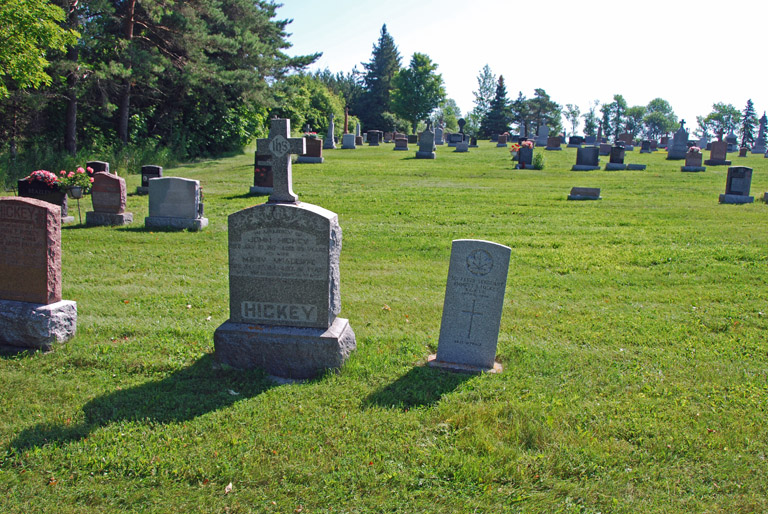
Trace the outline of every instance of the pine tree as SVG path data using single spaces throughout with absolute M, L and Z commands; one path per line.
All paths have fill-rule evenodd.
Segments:
M 481 122 L 480 133 L 487 137 L 508 132 L 511 119 L 511 113 L 505 85 L 503 75 L 500 75 L 498 81 L 494 97 L 492 101 L 488 112 Z
M 741 147 L 750 147 L 754 145 L 755 132 L 755 128 L 758 120 L 757 119 L 756 114 L 752 100 L 749 99 L 742 113 L 742 123 L 738 134 L 741 136 Z
M 490 108 L 491 103 L 493 99 L 497 82 L 497 78 L 492 72 L 488 64 L 486 64 L 481 71 L 477 78 L 478 86 L 478 91 L 473 91 L 475 107 L 472 113 L 481 119 L 486 115 Z
M 383 24 L 378 42 L 374 46 L 370 63 L 363 63 L 366 73 L 363 80 L 366 90 L 361 99 L 359 111 L 355 113 L 360 118 L 362 126 L 367 130 L 375 129 L 383 126 L 384 121 L 381 115 L 385 112 L 389 112 L 391 108 L 391 96 L 392 82 L 395 75 L 401 68 L 401 59 L 393 38 L 387 31 L 386 24 Z

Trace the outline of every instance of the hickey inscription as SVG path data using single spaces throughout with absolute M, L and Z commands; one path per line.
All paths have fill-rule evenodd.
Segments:
M 311 277 L 322 277 L 328 273 L 328 255 L 327 244 L 318 244 L 316 237 L 299 230 L 274 228 L 243 231 L 239 242 L 230 243 L 230 274 L 236 276 L 247 276 L 260 278 L 305 279 Z
M 264 302 L 255 302 L 245 301 L 241 303 L 241 315 L 243 319 L 252 320 L 285 321 L 308 322 L 313 322 L 317 321 L 317 308 L 313 305 L 287 304 Z

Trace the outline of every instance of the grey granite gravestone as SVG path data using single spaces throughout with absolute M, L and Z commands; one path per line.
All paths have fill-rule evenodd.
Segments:
M 580 148 L 581 146 L 584 142 L 584 138 L 580 136 L 571 136 L 569 138 L 567 147 L 570 148 Z
M 609 171 L 624 170 L 626 169 L 626 165 L 624 163 L 625 150 L 623 145 L 615 144 L 611 149 L 609 160 L 609 163 L 606 164 L 605 170 Z
M 764 154 L 768 151 L 767 146 L 768 133 L 767 135 L 768 127 L 768 118 L 764 112 L 762 117 L 760 118 L 759 123 L 758 135 L 754 145 L 751 150 L 751 153 L 756 154 Z
M 292 192 L 290 154 L 304 150 L 283 136 L 273 137 L 266 141 L 260 140 L 256 144 L 269 147 L 273 159 L 275 192 L 267 203 L 248 208 L 230 215 L 228 223 L 230 294 L 230 318 L 216 330 L 214 335 L 215 357 L 218 362 L 237 368 L 262 368 L 270 375 L 290 379 L 306 379 L 342 365 L 356 346 L 354 333 L 347 319 L 337 317 L 341 307 L 339 288 L 340 273 L 339 266 L 342 237 L 337 215 L 321 207 L 300 202 Z M 273 119 L 271 134 L 290 134 L 290 122 L 286 119 Z
M 436 159 L 435 148 L 436 150 L 435 141 L 435 134 L 431 127 L 429 121 L 425 130 L 421 134 L 419 141 L 419 149 L 416 153 L 416 159 Z
M 379 146 L 380 142 L 379 138 L 380 132 L 378 131 L 371 131 L 367 132 L 367 137 L 368 145 L 371 146 Z
M 573 187 L 570 192 L 569 196 L 566 198 L 569 200 L 601 200 L 600 192 L 600 188 Z
M 469 152 L 469 146 L 468 142 L 464 141 L 455 144 L 455 148 L 454 152 L 463 153 Z
M 198 181 L 194 180 L 176 177 L 163 177 L 149 180 L 149 216 L 145 218 L 145 227 L 150 228 L 160 228 L 200 230 L 208 225 L 208 219 L 203 216 L 202 192 Z
M 429 358 L 429 365 L 460 371 L 476 372 L 487 371 L 502 371 L 495 359 L 511 251 L 510 247 L 487 241 L 466 239 L 453 241 L 438 344 L 437 354 Z
M 127 198 L 126 184 L 123 178 L 104 172 L 98 172 L 93 175 L 93 182 L 91 192 L 93 211 L 86 212 L 86 226 L 119 226 L 133 223 L 133 214 L 125 211 Z
M 641 146 L 640 153 L 652 153 L 651 145 L 651 141 L 649 140 L 644 140 L 641 142 Z
M 746 167 L 729 167 L 727 175 L 726 190 L 725 194 L 719 195 L 719 202 L 727 204 L 737 204 L 752 203 L 755 197 L 749 195 L 751 186 L 752 168 Z
M 586 147 L 579 147 L 577 150 L 577 163 L 572 167 L 572 171 L 587 171 L 599 169 L 599 147 L 588 146 Z
M 726 142 L 722 141 L 713 141 L 710 146 L 710 159 L 704 161 L 704 164 L 708 166 L 718 166 L 727 165 L 729 166 L 733 163 L 729 160 L 727 160 L 727 150 L 728 146 Z
M 342 149 L 356 149 L 356 136 L 353 134 L 344 134 L 342 137 Z
M 478 147 L 477 140 L 478 139 L 474 136 L 471 136 L 469 140 L 469 148 L 474 148 Z
M 397 151 L 407 151 L 409 150 L 408 145 L 408 139 L 404 137 L 399 137 L 395 139 L 395 143 L 394 150 Z
M 329 124 L 327 132 L 326 137 L 322 144 L 322 149 L 336 149 L 335 138 L 335 126 L 334 119 L 335 115 L 331 112 L 329 119 Z
M 46 201 L 20 197 L 0 197 L 0 350 L 15 352 L 25 350 L 50 350 L 54 344 L 68 341 L 76 332 L 77 306 L 74 301 L 62 300 L 61 247 L 61 219 L 59 207 Z
M 532 165 L 534 151 L 532 147 L 524 146 L 521 145 L 517 153 L 517 157 L 518 163 L 515 167 L 517 169 L 533 169 L 533 163 Z
M 435 139 L 435 144 L 438 145 L 443 145 L 444 141 L 443 137 L 444 129 L 440 126 L 439 125 L 434 129 Z
M 546 124 L 539 127 L 538 133 L 535 139 L 535 144 L 537 147 L 548 146 L 548 141 L 550 130 Z
M 592 145 L 596 145 L 598 144 L 597 137 L 595 136 L 586 136 L 584 140 L 584 144 L 592 146 Z
M 138 194 L 144 195 L 149 193 L 149 180 L 153 178 L 158 178 L 163 176 L 163 169 L 161 166 L 151 165 L 143 165 L 141 168 L 141 186 L 138 186 L 136 192 Z
M 702 167 L 702 160 L 703 156 L 701 152 L 693 152 L 689 150 L 686 154 L 685 166 L 680 167 L 682 172 L 701 172 L 706 171 L 706 167 Z
M 688 149 L 688 143 L 689 133 L 684 129 L 685 120 L 680 120 L 680 128 L 674 133 L 671 146 L 668 146 L 668 154 L 666 158 L 668 160 L 680 160 L 684 159 Z

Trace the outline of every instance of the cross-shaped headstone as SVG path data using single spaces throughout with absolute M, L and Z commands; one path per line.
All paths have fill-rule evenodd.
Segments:
M 269 198 L 269 203 L 294 203 L 298 202 L 298 197 L 292 190 L 292 175 L 291 154 L 306 154 L 305 138 L 290 138 L 290 119 L 271 119 L 269 138 L 257 140 L 257 153 L 261 155 L 267 155 L 271 157 L 273 176 L 273 191 Z

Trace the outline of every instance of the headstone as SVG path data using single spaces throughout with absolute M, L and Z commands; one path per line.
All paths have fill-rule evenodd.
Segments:
M 663 136 L 660 138 L 659 147 L 667 149 L 666 148 L 668 147 L 669 143 L 669 137 L 667 136 Z
M 586 136 L 584 140 L 584 143 L 587 145 L 594 145 L 598 144 L 598 142 L 596 136 Z
M 299 155 L 296 163 L 309 163 L 314 164 L 323 163 L 324 161 L 322 154 L 325 145 L 321 139 L 313 138 L 305 138 L 306 144 L 306 153 Z M 335 144 L 331 147 L 335 149 Z
M 448 134 L 448 146 L 451 147 L 456 147 L 458 143 L 463 143 L 464 141 L 464 134 L 458 133 Z
M 250 188 L 250 194 L 271 194 L 273 191 L 273 176 L 271 162 L 268 155 L 260 155 L 256 151 L 254 165 L 254 186 Z
M 702 167 L 702 160 L 703 154 L 699 151 L 691 151 L 690 148 L 686 155 L 685 165 L 681 167 L 681 172 L 701 172 L 706 171 L 706 167 Z
M 379 137 L 379 131 L 370 131 L 367 133 L 368 137 L 368 145 L 371 146 L 379 146 L 380 142 Z
M 497 143 L 496 147 L 507 147 L 507 134 L 501 134 L 497 136 Z
M 727 155 L 727 143 L 723 141 L 715 141 L 710 144 L 710 158 L 703 163 L 708 166 L 714 166 L 731 165 L 731 161 L 726 159 Z
M 396 140 L 395 138 L 395 143 L 394 150 L 399 151 L 406 151 L 409 149 L 408 146 L 408 139 L 406 138 L 397 138 Z
M 707 135 L 705 134 L 704 133 L 698 141 L 697 146 L 702 150 L 704 150 L 708 148 L 709 143 L 709 139 Z
M 416 153 L 416 159 L 436 159 L 435 148 L 435 134 L 430 123 L 427 123 L 426 129 L 421 133 L 419 141 L 419 149 Z
M 567 199 L 570 200 L 601 200 L 600 192 L 600 188 L 573 187 Z
M 132 223 L 134 214 L 125 211 L 127 198 L 126 184 L 124 179 L 106 172 L 98 172 L 93 175 L 93 182 L 91 192 L 93 211 L 86 212 L 86 226 L 119 226 Z
M 100 161 L 88 161 L 86 164 L 86 168 L 91 168 L 93 173 L 103 172 L 110 173 L 110 166 L 108 162 Z
M 358 137 L 358 136 L 362 137 L 360 123 L 356 123 L 355 132 L 355 136 Z
M 546 146 L 545 150 L 554 151 L 562 151 L 561 145 L 561 141 L 559 136 L 555 137 L 548 137 L 546 142 Z
M 750 151 L 754 154 L 764 154 L 768 151 L 767 146 L 768 132 L 768 118 L 764 112 L 762 117 L 760 118 L 759 123 L 758 135 L 754 145 Z
M 577 163 L 572 167 L 572 171 L 587 171 L 599 169 L 599 147 L 590 146 L 577 148 Z
M 356 135 L 355 138 L 355 145 L 357 146 L 361 146 L 364 144 L 364 140 L 363 136 L 360 136 Z
M 459 127 L 459 132 L 463 135 L 465 134 L 464 129 L 464 128 L 466 124 L 466 120 L 463 118 L 459 118 L 457 121 L 457 123 Z
M 624 163 L 625 151 L 624 147 L 619 144 L 615 144 L 617 145 L 612 146 L 610 153 L 609 163 L 606 164 L 606 171 L 625 170 L 626 166 Z
M 391 143 L 394 139 L 394 134 L 391 132 L 384 132 L 383 139 L 384 143 Z
M 464 372 L 501 371 L 501 365 L 495 361 L 503 304 L 511 251 L 509 247 L 488 241 L 476 240 L 454 240 L 452 246 L 437 353 L 429 358 L 429 365 Z
M 339 266 L 342 237 L 337 215 L 321 207 L 293 200 L 282 201 L 270 199 L 269 203 L 257 205 L 230 215 L 228 223 L 230 294 L 230 318 L 216 330 L 214 335 L 215 357 L 218 362 L 237 368 L 262 368 L 270 375 L 290 379 L 312 378 L 326 370 L 339 368 L 356 347 L 355 336 L 347 320 L 337 316 L 340 311 Z M 291 191 L 289 167 L 274 168 L 276 188 Z M 273 132 L 290 133 L 289 119 L 274 119 L 272 123 Z M 292 150 L 270 145 L 274 162 L 283 160 Z
M 26 179 L 21 179 L 17 181 L 18 196 L 41 200 L 55 205 L 60 208 L 61 224 L 74 222 L 74 217 L 68 215 L 68 205 L 66 193 L 60 189 L 58 185 L 50 185 L 37 181 L 29 181 Z
M 471 136 L 469 142 L 469 146 L 470 148 L 474 148 L 478 147 L 477 140 L 478 139 L 474 136 Z
M 654 152 L 658 151 L 658 141 L 654 140 L 651 140 L 651 151 Z
M 356 149 L 356 136 L 353 134 L 344 134 L 342 137 L 342 149 Z
M 418 143 L 418 136 L 415 134 L 411 134 L 407 136 L 408 143 L 410 143 L 414 144 Z
M 726 189 L 725 194 L 719 195 L 719 203 L 734 204 L 753 203 L 754 197 L 749 195 L 751 186 L 752 168 L 740 167 L 729 167 L 727 175 Z
M 567 147 L 572 148 L 580 148 L 584 141 L 584 138 L 580 136 L 571 136 L 570 138 L 569 136 L 569 141 Z
M 329 119 L 329 124 L 327 132 L 325 141 L 321 142 L 322 146 L 322 149 L 336 149 L 335 140 L 335 132 L 334 113 L 331 113 Z
M 680 127 L 673 136 L 672 143 L 668 150 L 667 160 L 680 160 L 684 159 L 688 149 L 688 139 L 689 135 L 684 127 L 685 121 L 681 119 Z
M 158 228 L 200 230 L 208 225 L 208 219 L 203 216 L 202 192 L 198 181 L 179 177 L 163 177 L 150 180 L 149 205 L 149 216 L 145 218 L 145 227 L 150 228 Z
M 549 127 L 545 124 L 540 126 L 538 132 L 537 136 L 535 140 L 535 144 L 537 147 L 544 146 L 548 146 L 549 135 L 550 131 Z
M 739 150 L 738 143 L 738 138 L 736 134 L 732 130 L 725 138 L 725 142 L 728 144 L 727 149 L 728 152 L 735 152 Z
M 739 149 L 739 153 L 738 157 L 747 157 L 748 148 L 746 147 L 742 147 Z
M 461 142 L 457 143 L 456 142 L 454 152 L 463 153 L 465 153 L 469 151 L 469 146 L 468 142 L 464 141 Z
M 627 133 L 622 133 L 617 137 L 617 141 L 623 142 L 623 146 L 632 146 L 633 144 L 633 139 L 631 134 Z
M 435 144 L 438 145 L 442 145 L 444 144 L 443 135 L 444 129 L 440 126 L 439 125 L 434 129 L 435 137 Z
M 533 169 L 533 163 L 532 165 L 533 156 L 533 148 L 528 146 L 521 145 L 518 151 L 517 159 L 519 163 L 516 165 L 516 169 Z
M 651 145 L 651 141 L 647 140 L 642 140 L 641 145 L 640 153 L 652 153 Z
M 137 187 L 137 194 L 149 194 L 149 186 L 148 181 L 152 178 L 158 178 L 163 176 L 163 169 L 161 166 L 151 165 L 143 165 L 141 168 L 141 186 Z
M 77 307 L 75 302 L 62 300 L 61 267 L 61 218 L 59 206 L 33 198 L 5 197 L 0 199 L 0 349 L 7 351 L 19 351 L 27 349 L 50 350 L 54 344 L 68 341 L 76 333 Z
M 603 156 L 607 156 L 610 155 L 612 145 L 605 143 L 601 143 L 599 146 L 599 152 L 598 150 L 599 155 Z

